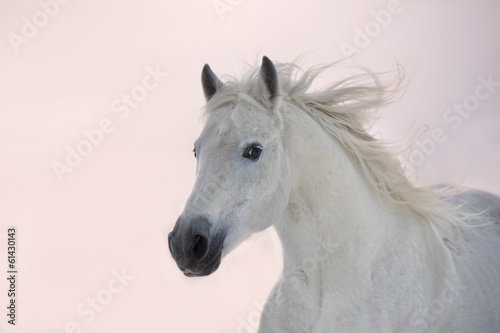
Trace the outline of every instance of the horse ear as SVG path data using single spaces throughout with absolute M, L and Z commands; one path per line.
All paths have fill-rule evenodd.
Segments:
M 271 60 L 267 57 L 263 55 L 262 63 L 260 71 L 260 78 L 264 84 L 265 87 L 269 95 L 269 99 L 272 100 L 279 92 L 278 78 L 278 74 L 275 66 Z
M 209 101 L 212 96 L 215 95 L 216 92 L 221 89 L 223 84 L 212 70 L 208 64 L 205 64 L 202 71 L 202 75 L 201 78 L 203 90 L 206 100 L 207 101 Z

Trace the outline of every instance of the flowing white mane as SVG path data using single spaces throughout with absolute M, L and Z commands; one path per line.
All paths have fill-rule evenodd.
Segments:
M 303 71 L 294 63 L 275 64 L 279 74 L 279 87 L 282 112 L 286 112 L 286 107 L 295 107 L 309 114 L 335 139 L 344 147 L 355 165 L 386 202 L 394 204 L 423 220 L 428 220 L 446 229 L 461 224 L 467 217 L 456 207 L 451 206 L 444 200 L 448 195 L 457 193 L 457 189 L 443 188 L 438 190 L 425 187 L 417 187 L 409 181 L 398 157 L 400 149 L 395 149 L 389 144 L 375 138 L 367 131 L 377 117 L 376 110 L 390 102 L 398 95 L 403 77 L 402 73 L 398 72 L 397 78 L 388 84 L 383 84 L 380 79 L 380 75 L 367 70 L 360 74 L 349 77 L 336 82 L 323 89 L 311 92 L 309 90 L 316 77 L 332 65 L 319 66 Z M 243 99 L 253 101 L 256 106 L 270 107 L 259 83 L 259 67 L 255 67 L 239 80 L 231 76 L 223 78 L 224 86 L 207 104 L 205 117 L 209 116 L 214 110 L 224 105 L 237 103 Z

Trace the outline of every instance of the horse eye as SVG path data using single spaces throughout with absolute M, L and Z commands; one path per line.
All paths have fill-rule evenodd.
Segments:
M 196 148 L 193 149 L 194 157 L 196 158 L 197 157 L 196 152 Z
M 243 156 L 244 157 L 251 160 L 256 160 L 260 157 L 262 150 L 262 148 L 258 145 L 254 144 L 245 149 Z

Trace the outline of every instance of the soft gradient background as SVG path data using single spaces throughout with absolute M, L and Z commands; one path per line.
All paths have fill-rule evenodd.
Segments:
M 21 34 L 24 17 L 31 21 L 42 10 L 38 1 L 0 1 L 0 233 L 5 234 L 8 225 L 18 227 L 18 291 L 17 326 L 6 325 L 7 286 L 5 277 L 0 278 L 0 332 L 182 332 L 189 333 L 254 332 L 262 303 L 280 274 L 281 256 L 279 243 L 272 229 L 254 236 L 226 258 L 214 276 L 188 279 L 177 269 L 165 246 L 164 232 L 171 229 L 193 185 L 195 169 L 192 145 L 202 127 L 200 110 L 204 104 L 200 81 L 201 68 L 207 61 L 218 74 L 242 73 L 245 62 L 254 63 L 264 54 L 276 61 L 288 61 L 305 54 L 304 67 L 344 58 L 339 45 L 353 42 L 357 31 L 374 21 L 371 12 L 386 9 L 390 1 L 193 0 L 189 1 L 75 0 L 63 5 L 33 37 L 15 51 L 8 39 L 9 33 Z M 466 1 L 462 0 L 420 1 L 400 0 L 401 11 L 346 66 L 361 65 L 377 71 L 393 70 L 397 61 L 406 67 L 411 82 L 404 97 L 386 111 L 373 130 L 385 138 L 396 139 L 425 124 L 432 130 L 440 127 L 447 137 L 416 169 L 419 184 L 446 182 L 475 187 L 500 194 L 500 86 L 455 130 L 443 120 L 444 111 L 474 94 L 480 76 L 500 82 L 500 1 Z M 106 117 L 115 126 L 72 173 L 66 173 L 60 183 L 50 164 L 64 161 L 67 146 L 74 147 L 86 137 L 81 132 L 93 130 Z M 112 111 L 112 103 L 142 83 L 149 66 L 170 73 L 124 120 Z M 124 270 L 131 278 L 123 290 L 106 299 L 113 273 Z M 77 314 L 77 309 L 98 296 L 107 303 L 91 318 Z M 340 77 L 343 69 L 332 69 L 322 75 L 323 84 Z M 4 277 L 7 269 L 5 239 L 2 234 L 0 260 Z M 213 5 L 228 9 L 219 15 Z

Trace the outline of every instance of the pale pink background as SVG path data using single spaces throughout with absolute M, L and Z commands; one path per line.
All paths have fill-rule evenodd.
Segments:
M 0 311 L 0 332 L 64 332 L 67 322 L 75 321 L 83 332 L 181 332 L 190 333 L 251 332 L 241 326 L 241 320 L 254 327 L 261 303 L 280 274 L 280 246 L 272 229 L 254 236 L 226 258 L 218 272 L 208 278 L 184 278 L 167 252 L 163 232 L 171 229 L 193 185 L 195 169 L 192 145 L 202 127 L 200 116 L 204 102 L 199 81 L 202 66 L 207 61 L 218 74 L 240 73 L 244 62 L 254 63 L 264 54 L 277 61 L 289 61 L 302 54 L 307 54 L 305 66 L 342 59 L 341 42 L 353 43 L 355 30 L 373 20 L 369 12 L 386 8 L 389 1 L 298 1 L 232 0 L 234 9 L 218 16 L 212 5 L 218 1 L 89 1 L 75 0 L 61 7 L 58 13 L 16 54 L 7 39 L 8 32 L 20 33 L 23 19 L 41 10 L 37 1 L 0 1 L 0 232 L 5 234 L 8 224 L 18 227 L 18 326 L 6 325 L 5 310 Z M 444 130 L 448 137 L 418 169 L 419 184 L 446 182 L 471 186 L 500 194 L 500 87 L 455 131 L 442 119 L 443 111 L 474 93 L 480 75 L 500 81 L 500 3 L 496 1 L 401 1 L 402 11 L 350 63 L 381 71 L 392 70 L 396 61 L 406 66 L 411 80 L 406 96 L 387 111 L 373 131 L 381 131 L 384 137 L 396 139 L 423 124 Z M 115 127 L 72 174 L 65 174 L 63 183 L 58 181 L 50 165 L 54 161 L 63 162 L 67 144 L 73 147 L 84 137 L 81 131 L 94 129 L 102 118 L 110 118 Z M 123 121 L 111 112 L 111 103 L 140 83 L 146 74 L 145 68 L 158 66 L 170 75 Z M 106 288 L 115 271 L 123 270 L 135 277 L 90 323 L 76 313 L 77 306 Z M 6 305 L 6 280 L 0 273 L 0 309 Z M 340 76 L 342 70 L 330 70 L 321 77 L 325 83 Z M 1 271 L 6 272 L 5 238 L 1 239 Z

